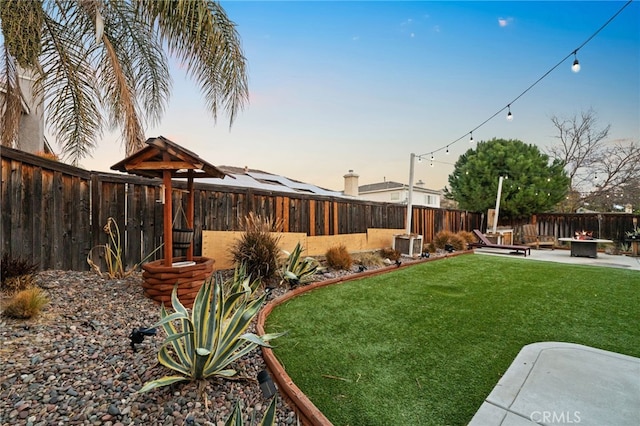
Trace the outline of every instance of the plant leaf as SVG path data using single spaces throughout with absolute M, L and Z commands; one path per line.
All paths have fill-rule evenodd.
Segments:
M 154 380 L 145 384 L 138 392 L 141 393 L 147 392 L 151 390 L 156 388 L 165 386 L 182 381 L 188 381 L 189 379 L 185 377 L 181 376 L 166 376 L 159 379 Z

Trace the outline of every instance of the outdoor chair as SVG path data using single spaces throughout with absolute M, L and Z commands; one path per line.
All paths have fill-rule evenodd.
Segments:
M 553 250 L 556 244 L 555 237 L 550 235 L 538 235 L 537 226 L 534 224 L 524 224 L 523 227 L 523 231 L 522 238 L 525 245 L 539 249 L 544 247 L 548 247 Z
M 479 241 L 475 243 L 469 243 L 469 248 L 489 248 L 504 249 L 517 252 L 518 253 L 522 252 L 525 257 L 530 253 L 530 247 L 525 245 L 499 244 L 494 243 L 487 239 L 487 237 L 478 230 L 474 228 L 473 233 L 475 234 Z

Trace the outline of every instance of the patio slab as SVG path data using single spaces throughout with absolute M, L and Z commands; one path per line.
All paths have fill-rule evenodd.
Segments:
M 473 426 L 523 426 L 561 424 L 636 426 L 640 424 L 640 358 L 633 357 L 586 346 L 561 342 L 541 342 L 528 345 L 523 348 L 477 412 L 469 424 Z
M 531 254 L 526 257 L 519 255 L 513 254 L 505 250 L 499 250 L 487 248 L 478 250 L 474 250 L 475 254 L 517 257 L 528 260 L 541 261 L 546 261 L 589 266 L 595 266 L 619 268 L 637 271 L 640 271 L 640 257 L 636 257 L 625 255 L 615 255 L 604 253 L 599 253 L 597 258 L 592 258 L 571 256 L 570 250 L 559 248 L 552 250 L 547 249 L 531 250 Z

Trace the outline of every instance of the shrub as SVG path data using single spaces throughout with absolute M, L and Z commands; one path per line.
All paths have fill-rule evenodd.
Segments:
M 383 257 L 379 253 L 375 252 L 366 252 L 364 253 L 359 253 L 353 256 L 354 262 L 367 268 L 372 267 L 379 267 L 384 265 Z
M 21 291 L 28 289 L 34 286 L 34 275 L 30 274 L 26 275 L 23 275 L 11 277 L 5 279 L 2 285 L 2 290 L 7 294 L 14 294 Z
M 57 154 L 50 152 L 42 151 L 38 151 L 34 154 L 42 158 L 49 159 L 47 160 L 58 161 L 59 163 L 60 159 L 59 156 Z
M 451 245 L 455 251 L 465 250 L 467 246 L 467 242 L 461 235 L 448 231 L 439 231 L 434 237 L 433 245 L 437 249 L 442 249 L 444 250 L 447 245 Z
M 103 245 L 98 245 L 89 250 L 87 257 L 87 262 L 92 270 L 102 277 L 104 276 L 98 265 L 95 264 L 92 260 L 93 253 L 95 249 L 102 249 L 107 269 L 106 275 L 110 279 L 120 279 L 128 277 L 135 272 L 139 265 L 148 259 L 164 245 L 162 244 L 156 248 L 148 255 L 137 264 L 130 269 L 126 271 L 122 258 L 123 250 L 120 231 L 116 221 L 113 217 L 109 217 L 102 230 L 109 236 L 109 242 Z
M 280 239 L 274 232 L 279 232 L 282 228 L 282 221 L 278 220 L 264 219 L 252 212 L 245 219 L 243 225 L 243 233 L 231 249 L 231 254 L 233 259 L 236 264 L 245 264 L 248 272 L 252 277 L 263 279 L 269 279 L 274 277 L 278 269 L 280 254 L 280 250 L 278 246 Z
M 384 248 L 380 250 L 380 255 L 382 259 L 388 259 L 392 261 L 400 260 L 401 254 L 399 251 L 392 248 Z
M 256 291 L 245 287 L 247 278 L 240 273 L 233 276 L 236 280 L 238 276 L 242 281 L 226 286 L 213 276 L 205 282 L 199 290 L 190 313 L 177 298 L 177 284 L 172 293 L 171 303 L 175 313 L 169 314 L 163 305 L 161 309 L 161 320 L 151 327 L 162 327 L 167 336 L 158 354 L 159 363 L 172 370 L 177 371 L 181 375 L 167 376 L 146 383 L 139 392 L 143 392 L 182 381 L 205 379 L 209 377 L 233 377 L 237 372 L 228 366 L 260 346 L 268 346 L 268 341 L 282 335 L 282 333 L 259 336 L 246 331 L 261 308 L 266 296 L 252 297 Z M 238 292 L 226 294 L 225 287 L 242 289 Z
M 23 258 L 14 258 L 5 252 L 0 261 L 0 277 L 3 284 L 9 278 L 18 277 L 28 275 L 32 275 L 36 273 L 38 269 L 38 264 L 35 264 Z
M 309 281 L 319 268 L 319 264 L 314 258 L 310 257 L 301 258 L 302 248 L 299 241 L 291 254 L 283 250 L 287 257 L 282 269 L 283 280 L 289 283 L 292 287 L 299 284 L 303 284 Z
M 327 263 L 330 267 L 334 269 L 345 270 L 350 270 L 353 263 L 353 260 L 351 256 L 344 245 L 340 245 L 333 247 L 329 248 L 325 254 L 326 259 Z
M 49 300 L 45 292 L 41 289 L 37 287 L 33 287 L 20 291 L 11 298 L 3 312 L 3 315 L 18 319 L 29 319 L 39 314 L 42 309 L 49 301 Z
M 477 241 L 477 237 L 476 236 L 473 232 L 465 231 L 460 231 L 456 234 L 459 235 L 467 244 L 476 242 Z
M 35 273 L 37 272 L 38 264 L 35 264 L 25 259 L 19 258 L 13 258 L 8 255 L 8 253 L 4 253 L 0 262 L 0 273 L 2 288 L 3 291 L 8 294 L 13 294 L 29 288 L 33 286 Z

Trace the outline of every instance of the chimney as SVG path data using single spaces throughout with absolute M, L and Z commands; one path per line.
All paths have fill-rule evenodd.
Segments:
M 344 175 L 344 194 L 347 195 L 356 197 L 359 195 L 358 182 L 359 175 L 355 174 L 352 169 L 348 173 Z

